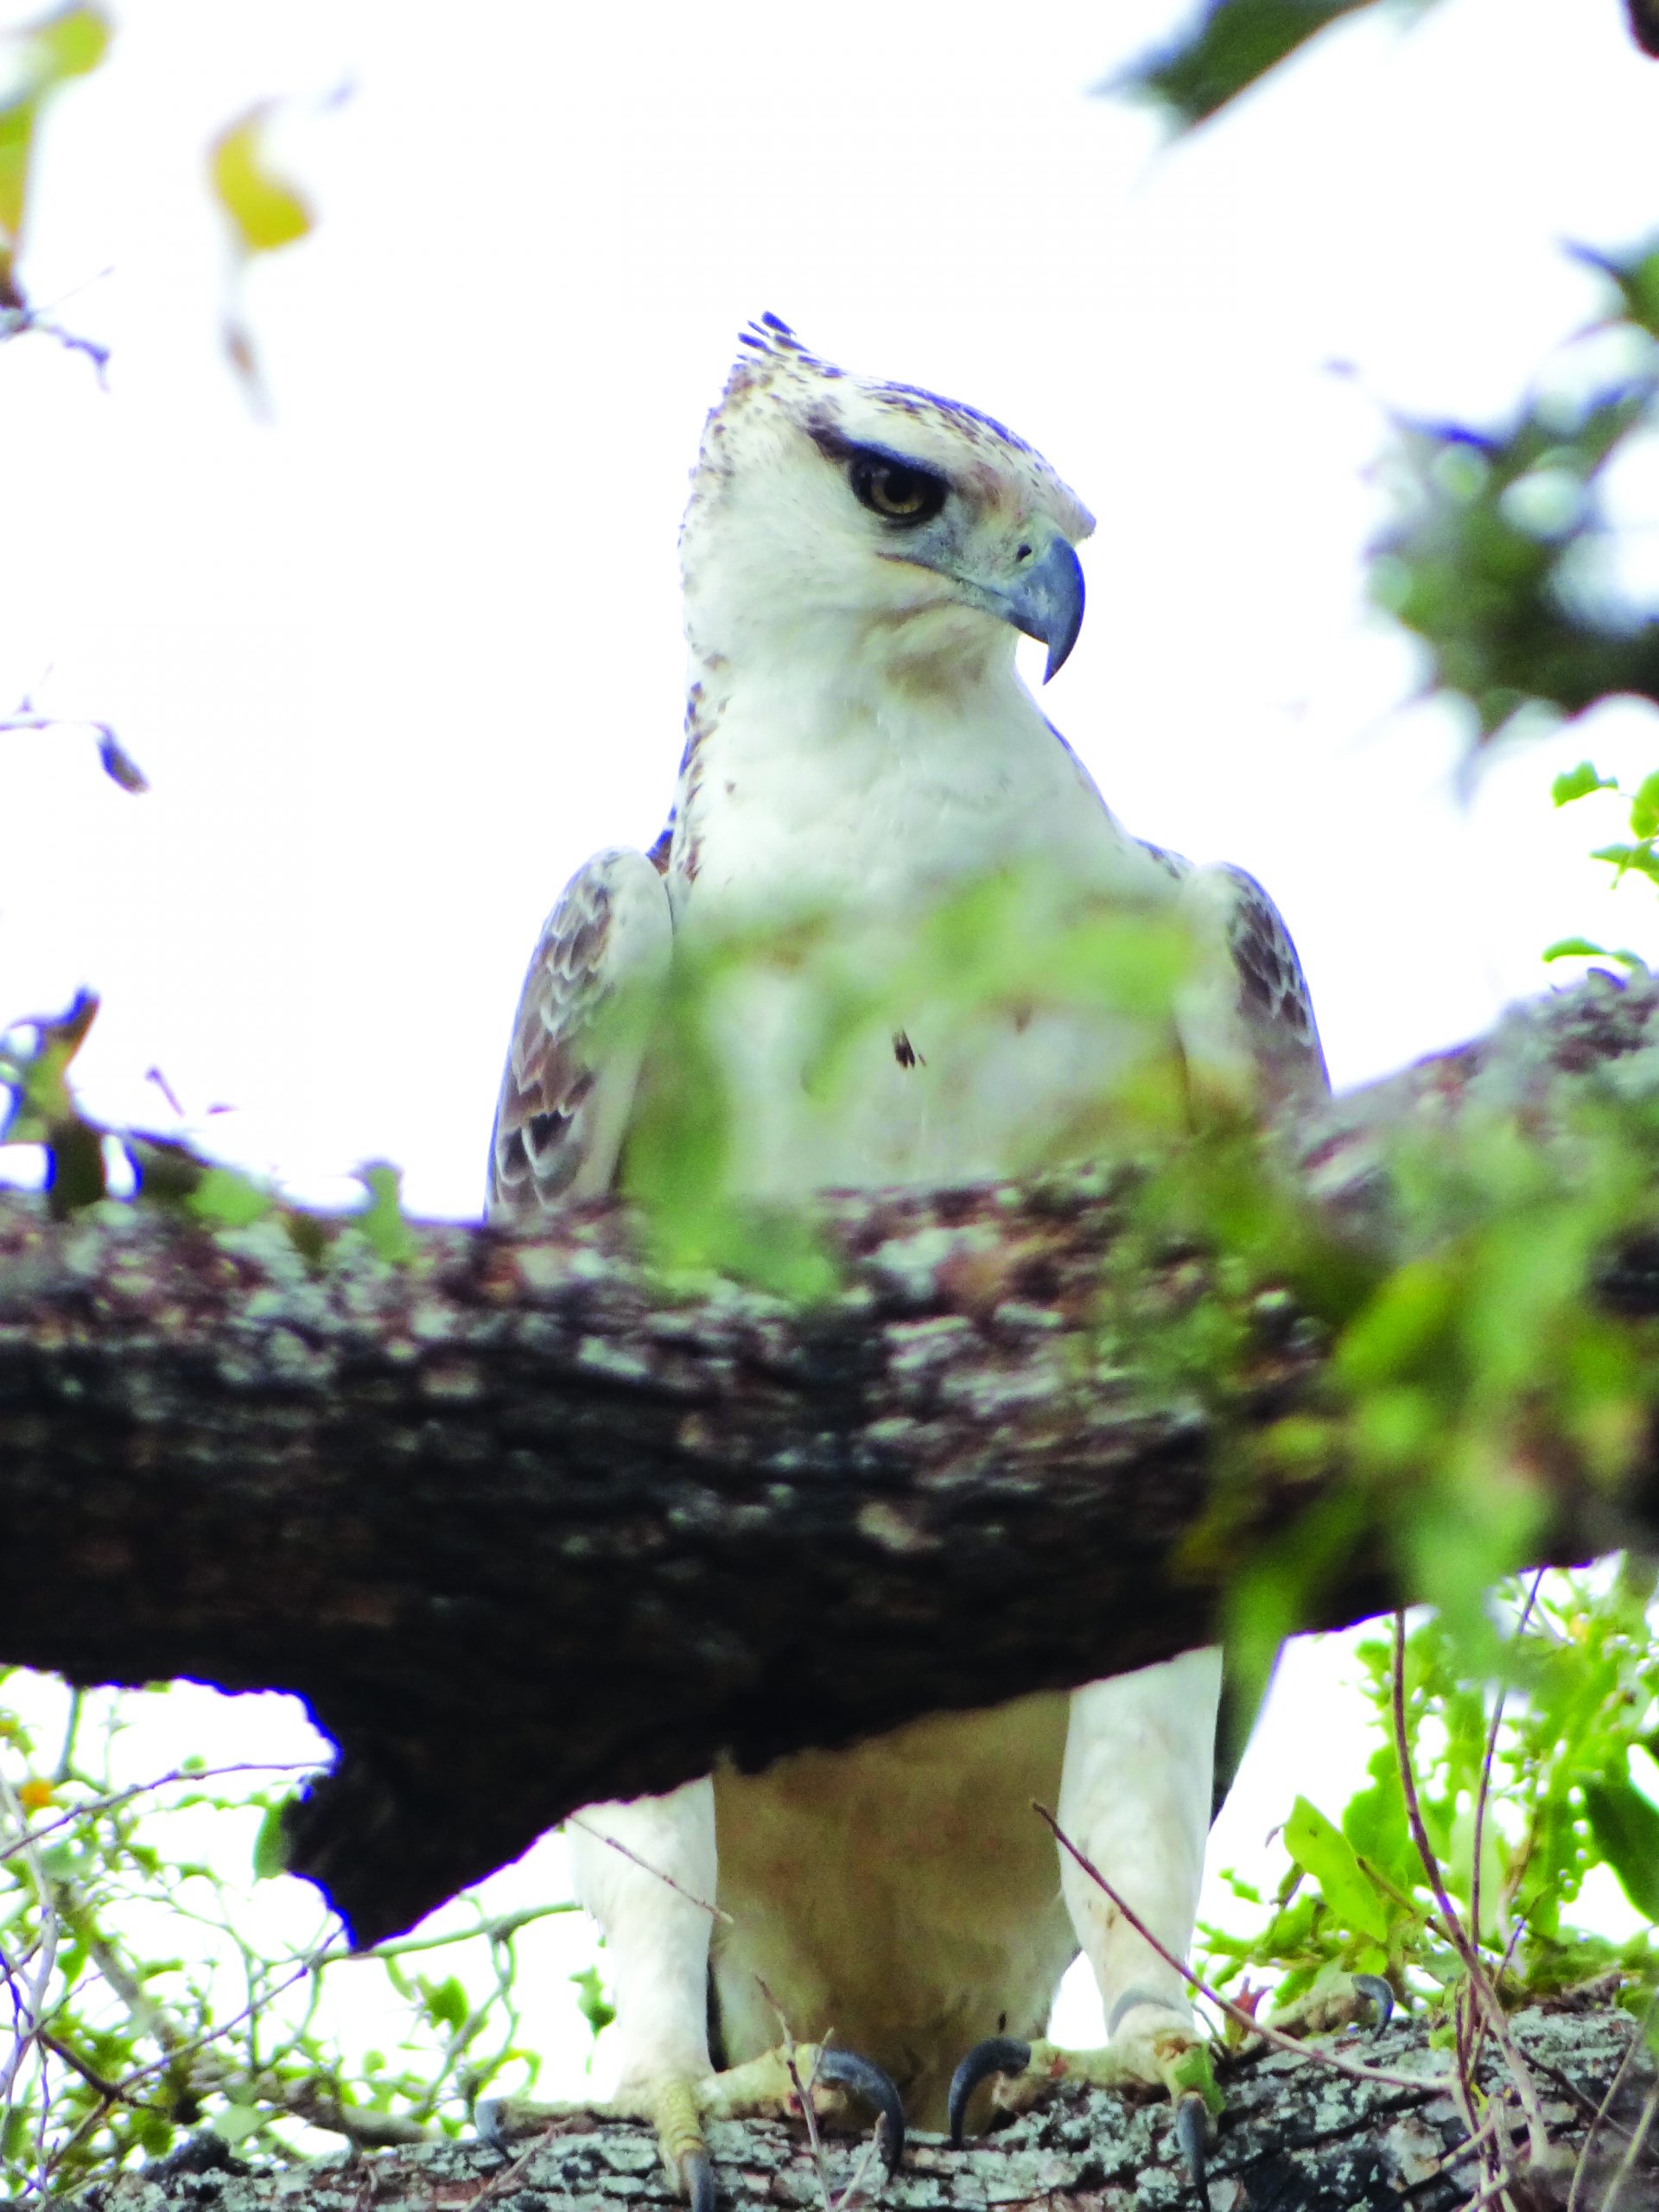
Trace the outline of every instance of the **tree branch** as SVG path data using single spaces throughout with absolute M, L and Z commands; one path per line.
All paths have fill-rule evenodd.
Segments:
M 1375 2054 L 1391 2071 L 1423 2075 L 1420 2091 L 1351 2080 L 1294 2056 L 1262 2055 L 1222 2069 L 1227 2100 L 1210 2167 L 1210 2201 L 1236 2209 L 1409 2203 L 1416 2212 L 1449 2212 L 1466 2205 L 1480 2174 L 1451 2088 L 1451 2054 L 1430 2050 L 1422 2024 L 1406 2022 L 1375 2040 Z M 611 2201 L 671 2207 L 652 2129 L 602 2115 L 572 2119 L 527 2146 L 454 2143 L 314 2162 L 302 2178 L 291 2167 L 215 2175 L 210 2198 L 219 2212 L 353 2212 L 371 2202 L 383 2212 L 468 2212 L 507 2202 L 526 2212 L 573 2212 Z M 1041 2109 L 958 2152 L 937 2136 L 913 2137 L 899 2176 L 877 2196 L 909 2212 L 955 2212 L 955 2208 L 1128 2212 L 1192 2202 L 1165 2103 L 1134 2106 L 1100 2092 L 1068 2087 Z M 1512 2024 L 1529 2063 L 1548 2082 L 1553 2142 L 1548 2164 L 1522 2172 L 1514 2201 L 1535 2212 L 1562 2207 L 1581 2158 L 1580 2202 L 1624 2212 L 1649 2201 L 1659 2174 L 1650 2156 L 1638 2158 L 1616 2206 L 1606 2188 L 1628 2149 L 1652 2072 L 1640 2055 L 1604 2113 L 1597 2115 L 1632 2046 L 1636 2024 L 1621 2013 L 1530 2011 Z M 847 2139 L 829 2139 L 826 2175 L 817 2174 L 800 2132 L 776 2123 L 713 2124 L 708 2132 L 727 2212 L 836 2202 L 857 2156 Z M 187 2160 L 121 2177 L 98 2191 L 97 2212 L 186 2212 L 208 2196 Z M 1525 2169 L 1524 2139 L 1514 2143 L 1502 2069 L 1491 2058 L 1481 2070 L 1488 2111 L 1511 2171 Z
M 1251 1465 L 1249 1483 L 1217 1484 L 1250 1427 L 1319 1402 L 1325 1332 L 1273 1288 L 1234 1296 L 1235 1349 L 1217 1389 L 1172 1373 L 1164 1346 L 1211 1280 L 1192 1241 L 1147 1244 L 1130 1174 L 1081 1173 L 1038 1185 L 829 1199 L 823 1221 L 845 1272 L 841 1294 L 804 1312 L 732 1284 L 666 1288 L 637 1257 L 614 1208 L 577 1208 L 533 1243 L 456 1225 L 421 1229 L 407 1265 L 386 1267 L 354 1236 L 307 1258 L 275 1221 L 215 1234 L 158 1206 L 102 1205 L 57 1223 L 36 1200 L 0 1202 L 0 1512 L 8 1563 L 3 1656 L 92 1682 L 178 1675 L 302 1693 L 342 1754 L 291 1824 L 296 1868 L 322 1882 L 364 1942 L 399 1929 L 583 1802 L 667 1788 L 728 1753 L 744 1763 L 1150 1662 L 1213 1637 L 1228 1575 L 1343 1478 L 1341 1465 Z M 1513 1014 L 1491 1038 L 1335 1103 L 1291 1135 L 1295 1185 L 1326 1233 L 1372 1256 L 1421 1243 L 1379 1163 L 1400 1128 L 1457 1141 L 1496 1114 L 1544 1147 L 1579 1101 L 1659 1095 L 1659 988 L 1592 983 Z M 1659 1462 L 1645 1449 L 1617 1503 L 1572 1435 L 1529 1438 L 1548 1460 L 1552 1522 L 1536 1557 L 1580 1559 L 1637 1532 L 1659 1541 Z M 1380 1541 L 1336 1567 L 1301 1625 L 1331 1625 L 1408 1597 Z M 1627 1311 L 1659 1312 L 1659 1274 L 1632 1249 L 1611 1281 Z

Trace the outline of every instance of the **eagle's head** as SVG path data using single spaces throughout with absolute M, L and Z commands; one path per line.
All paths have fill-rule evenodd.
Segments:
M 859 378 L 816 358 L 774 315 L 749 328 L 721 399 L 708 419 L 682 538 L 688 628 L 695 652 L 745 662 L 823 657 L 842 668 L 923 678 L 947 665 L 962 676 L 1011 658 L 1015 630 L 1046 642 L 1051 677 L 1070 652 L 1082 621 L 1084 586 L 1074 545 L 1094 528 L 1092 518 L 1039 454 L 985 414 L 909 386 Z

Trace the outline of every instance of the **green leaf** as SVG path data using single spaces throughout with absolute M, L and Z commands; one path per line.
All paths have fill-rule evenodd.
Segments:
M 248 256 L 277 250 L 306 236 L 312 227 L 312 213 L 298 192 L 269 168 L 263 140 L 272 103 L 262 100 L 225 129 L 213 142 L 210 154 L 210 171 L 213 190 L 232 224 L 239 247 Z
M 1597 791 L 1617 788 L 1616 779 L 1602 778 L 1591 762 L 1584 760 L 1573 769 L 1556 777 L 1552 785 L 1552 797 L 1554 805 L 1559 808 Z
M 207 1168 L 185 1200 L 186 1210 L 200 1220 L 217 1227 L 244 1228 L 264 1217 L 270 1210 L 274 1200 L 270 1191 L 240 1171 L 216 1164 Z
M 1659 860 L 1651 840 L 1644 840 L 1639 843 L 1611 845 L 1594 849 L 1590 857 L 1613 866 L 1618 880 L 1630 873 L 1639 874 L 1659 883 Z
M 1556 941 L 1543 950 L 1541 958 L 1547 963 L 1567 957 L 1606 957 L 1606 947 L 1581 937 L 1569 937 Z
M 434 1984 L 423 1981 L 422 1986 L 427 2008 L 431 2017 L 452 2029 L 460 2029 L 467 2017 L 468 2003 L 465 1989 L 457 1977 L 450 1976 L 440 1983 Z
M 270 1807 L 264 1815 L 254 1842 L 252 1853 L 252 1869 L 255 1879 L 262 1881 L 273 1878 L 288 1872 L 288 1853 L 283 1820 L 283 1804 L 280 1802 Z
M 607 2000 L 597 1967 L 591 1965 L 568 1978 L 577 1992 L 577 2006 L 595 2041 L 616 2017 L 614 2006 Z
M 401 1170 L 385 1162 L 370 1163 L 357 1170 L 357 1177 L 368 1192 L 368 1203 L 353 1218 L 353 1227 L 365 1236 L 378 1256 L 389 1265 L 400 1266 L 410 1263 L 419 1250 L 418 1240 L 401 1209 Z
M 1351 1845 L 1338 1829 L 1306 1798 L 1299 1796 L 1283 1830 L 1285 1845 L 1294 1860 L 1318 1882 L 1327 1905 L 1347 1927 L 1379 1942 L 1387 1942 L 1388 1921 L 1382 1897 L 1360 1866 Z
M 30 34 L 38 60 L 37 86 L 41 89 L 91 72 L 102 61 L 111 39 L 110 25 L 99 10 L 87 5 L 73 5 L 34 26 Z
M 1189 128 L 1217 111 L 1319 32 L 1371 0 L 1214 0 L 1195 31 L 1178 44 L 1160 49 L 1098 89 L 1131 98 L 1156 107 L 1179 128 Z
M 1646 776 L 1631 801 L 1630 811 L 1630 828 L 1634 837 L 1645 840 L 1652 838 L 1659 830 L 1659 771 Z
M 234 2145 L 245 2141 L 264 2126 L 274 2115 L 270 2112 L 247 2106 L 232 2105 L 222 2108 L 213 2115 L 207 2124 L 212 2133 L 228 2145 Z
M 1584 1777 L 1581 1785 L 1586 1808 L 1598 1846 L 1631 1904 L 1651 1921 L 1659 1922 L 1659 1810 L 1623 1775 Z

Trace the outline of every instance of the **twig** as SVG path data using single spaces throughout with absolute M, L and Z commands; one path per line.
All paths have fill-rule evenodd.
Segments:
M 179 1784 L 211 1780 L 243 1772 L 295 1773 L 314 1768 L 315 1761 L 246 1762 L 193 1772 L 177 1769 L 154 1780 L 128 1787 L 67 1807 L 51 1820 L 24 1830 L 13 1842 L 0 1844 L 0 1864 L 80 1819 L 116 1809 L 140 1796 Z M 57 1786 L 67 1777 L 60 1776 Z
M 1033 1808 L 1050 1828 L 1057 1841 L 1097 1885 L 1131 1928 L 1198 1993 L 1224 2014 L 1267 2043 L 1310 2063 L 1317 2063 L 1353 2078 L 1416 2092 L 1433 2091 L 1444 2078 L 1434 2075 L 1408 2076 L 1338 2057 L 1335 2054 L 1300 2041 L 1261 2021 L 1214 1989 L 1157 1938 L 1087 1856 L 1071 1840 L 1049 1809 L 1033 1800 Z
M 30 332 L 54 339 L 66 350 L 82 353 L 91 359 L 100 390 L 109 391 L 106 372 L 111 349 L 53 322 L 43 314 L 25 307 L 10 307 L 0 311 L 0 342 Z
M 1481 1876 L 1484 1819 L 1498 1735 L 1510 1685 L 1506 1678 L 1498 1683 L 1484 1750 L 1474 1812 L 1471 1886 L 1471 1916 L 1474 1940 L 1478 1946 L 1480 1941 Z M 1524 1633 L 1541 1587 L 1544 1569 L 1540 1568 L 1534 1573 L 1524 1605 L 1509 1640 L 1512 1650 Z
M 1529 2071 L 1517 2049 L 1479 1955 L 1450 1897 L 1424 1824 L 1411 1761 L 1406 1729 L 1403 1681 L 1405 1645 L 1404 1613 L 1396 1610 L 1393 1621 L 1393 1670 L 1390 1688 L 1396 1761 L 1413 1840 L 1471 1986 L 1485 2012 L 1487 2025 L 1511 2075 L 1527 2120 L 1531 2157 L 1539 2162 L 1547 2158 L 1551 2142 Z
M 1607 2089 L 1593 2113 L 1575 2167 L 1568 2193 L 1567 2212 L 1576 2212 L 1580 2193 L 1593 2142 L 1601 2127 L 1608 2122 L 1613 2101 L 1643 2039 L 1639 2031 L 1631 2038 Z
M 733 1916 L 723 1909 L 695 1895 L 662 1869 L 652 1865 L 602 1828 L 595 1827 L 578 1815 L 570 1815 L 566 1823 L 609 1847 L 643 1871 L 652 1875 L 713 1918 L 733 1924 Z
M 520 2177 L 531 2159 L 557 2133 L 558 2120 L 549 2121 L 541 2133 L 532 2137 L 523 2150 L 495 2175 L 487 2178 L 465 2203 L 464 2212 L 476 2212 L 492 2198 L 512 2188 Z
M 106 773 L 124 790 L 136 796 L 149 790 L 148 779 L 126 751 L 111 724 L 91 717 L 48 715 L 34 711 L 26 700 L 16 712 L 0 718 L 0 734 L 52 731 L 65 728 L 83 728 L 97 733 L 99 760 Z
M 1618 2202 L 1625 2183 L 1630 2177 L 1659 2107 L 1659 2082 L 1656 2082 L 1644 2102 L 1641 2115 L 1623 2157 L 1603 2197 L 1603 2212 L 1618 2212 Z

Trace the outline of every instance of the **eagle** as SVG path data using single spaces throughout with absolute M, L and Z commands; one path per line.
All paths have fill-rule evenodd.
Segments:
M 753 975 L 710 1005 L 710 1034 L 731 1123 L 727 1187 L 734 1201 L 797 1205 L 826 1187 L 957 1185 L 1106 1150 L 1154 1094 L 1176 1115 L 1267 1114 L 1326 1087 L 1325 1066 L 1300 959 L 1272 900 L 1243 870 L 1191 863 L 1126 831 L 1015 671 L 1018 632 L 1047 646 L 1046 681 L 1067 660 L 1082 627 L 1087 510 L 1036 450 L 978 409 L 833 366 L 772 314 L 750 326 L 702 440 L 681 538 L 689 687 L 683 752 L 669 825 L 653 848 L 600 852 L 568 884 L 541 931 L 519 1000 L 493 1136 L 489 1217 L 518 1226 L 617 1187 L 642 1099 L 675 1079 L 672 994 L 722 944 L 760 948 Z M 1040 1802 L 1173 1959 L 1190 1945 L 1210 1821 L 1220 1656 L 1203 1649 L 1114 1679 L 918 1721 L 846 1749 L 800 1752 L 754 1774 L 726 1765 L 661 1797 L 588 1808 L 570 1835 L 576 1888 L 603 1930 L 621 2063 L 615 2107 L 655 2121 L 673 2183 L 701 2209 L 714 2194 L 702 2121 L 789 2109 L 804 2064 L 821 2090 L 874 2101 L 891 2160 L 909 2122 L 961 2133 L 969 2097 L 994 2072 L 1003 2104 L 1029 2103 L 1052 2078 L 1188 2088 L 1201 2039 L 1183 1980 L 1032 1814 Z M 1011 962 L 1016 986 L 976 1001 L 917 955 L 934 914 L 989 880 L 1013 884 L 1037 945 L 1078 915 L 1110 917 L 1130 948 L 1178 929 L 1190 950 L 1173 988 L 1086 1003 Z M 1098 2052 L 1064 2052 L 1041 2041 L 1060 1978 L 1080 1950 L 1099 1985 L 1108 2041 Z M 872 1011 L 823 1080 L 823 964 L 798 954 L 829 944 Z M 549 2107 L 499 2108 L 497 2131 Z

